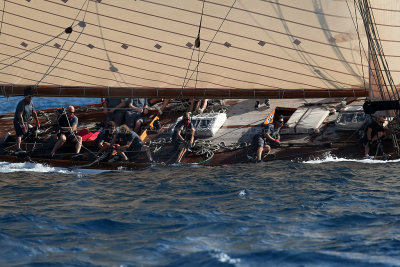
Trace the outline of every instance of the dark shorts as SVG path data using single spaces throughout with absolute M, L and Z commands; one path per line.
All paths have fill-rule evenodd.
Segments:
M 132 143 L 132 144 L 129 149 L 131 151 L 141 151 L 141 150 L 143 146 L 142 144 L 138 143 Z
M 73 142 L 74 138 L 75 140 L 75 135 L 70 132 L 61 132 L 57 134 L 58 139 L 59 137 L 60 139 L 61 135 L 65 135 L 66 137 L 66 141 L 69 142 Z
M 14 123 L 14 127 L 16 134 L 16 136 L 21 137 L 19 136 L 24 136 L 25 134 L 22 127 L 21 128 L 20 124 L 18 124 Z
M 108 113 L 106 116 L 106 123 L 110 121 L 114 121 L 116 124 L 116 126 L 120 126 L 121 125 L 124 118 L 125 112 L 123 111 L 117 110 L 119 111 L 115 111 L 112 113 Z
M 134 128 L 136 124 L 137 121 L 141 121 L 142 124 L 144 119 L 144 118 L 142 114 L 134 111 L 127 111 L 125 117 L 125 121 L 127 126 L 131 128 Z

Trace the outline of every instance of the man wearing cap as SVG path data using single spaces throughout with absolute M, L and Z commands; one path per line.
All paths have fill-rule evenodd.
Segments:
M 40 123 L 32 101 L 32 92 L 30 87 L 27 87 L 24 91 L 24 98 L 17 105 L 16 110 L 14 116 L 14 128 L 16 132 L 17 139 L 16 146 L 16 152 L 22 151 L 21 147 L 22 137 L 27 134 L 28 130 L 28 122 L 31 118 L 32 114 L 36 121 L 37 127 L 40 127 Z
M 386 121 L 386 116 L 382 115 L 380 115 L 368 125 L 365 133 L 363 142 L 364 148 L 364 158 L 370 158 L 369 153 L 371 144 L 378 141 L 379 142 L 383 139 L 386 134 L 384 127 L 384 125 Z
M 178 152 L 178 156 L 176 162 L 176 163 L 180 163 L 187 151 L 188 151 L 189 147 L 193 145 L 194 141 L 195 130 L 192 122 L 191 121 L 191 115 L 188 111 L 182 116 L 182 120 L 177 123 L 174 129 L 174 131 L 172 137 L 172 142 L 175 148 Z
M 263 129 L 262 133 L 255 135 L 252 141 L 252 147 L 256 150 L 257 162 L 262 162 L 262 154 L 264 151 L 268 154 L 271 150 L 271 146 L 274 147 L 279 147 L 280 145 L 280 136 L 279 132 L 281 128 L 284 124 L 284 119 L 283 115 L 281 115 L 272 123 L 267 124 L 265 128 Z
M 77 135 L 76 134 L 78 122 L 77 116 L 75 116 L 74 111 L 75 111 L 73 106 L 68 106 L 58 119 L 59 131 L 57 135 L 58 139 L 51 153 L 52 158 L 58 149 L 67 141 L 71 142 L 76 143 L 75 150 L 76 154 L 79 154 L 82 144 L 82 137 Z

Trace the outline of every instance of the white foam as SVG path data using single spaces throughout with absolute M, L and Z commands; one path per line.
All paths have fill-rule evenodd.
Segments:
M 370 164 L 376 164 L 391 163 L 395 163 L 400 162 L 400 159 L 392 160 L 387 160 L 367 159 L 353 159 L 339 158 L 330 154 L 331 153 L 326 153 L 323 158 L 319 158 L 311 160 L 305 161 L 303 163 L 313 164 L 317 164 L 335 162 L 356 162 Z
M 209 253 L 220 262 L 222 263 L 237 264 L 241 262 L 241 260 L 237 258 L 238 259 L 232 258 L 227 254 L 223 252 L 218 251 L 214 251 L 214 252 Z
M 29 162 L 19 163 L 0 162 L 0 173 L 22 172 L 26 172 L 49 173 L 56 173 L 75 174 L 79 174 L 83 173 L 88 174 L 95 174 L 103 172 L 106 172 L 103 170 L 81 169 L 78 169 L 71 171 L 65 168 L 61 168 L 53 167 L 41 164 Z

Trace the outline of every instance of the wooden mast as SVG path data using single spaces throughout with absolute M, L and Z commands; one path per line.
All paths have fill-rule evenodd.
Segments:
M 368 96 L 368 89 L 362 88 L 326 89 L 242 89 L 233 88 L 229 89 L 217 88 L 209 88 L 205 89 L 193 88 L 186 88 L 182 90 L 181 88 L 155 88 L 141 87 L 137 88 L 127 87 L 94 87 L 62 86 L 58 87 L 52 86 L 32 86 L 32 91 L 34 96 L 51 97 L 66 97 L 93 98 L 110 97 L 114 98 L 121 97 L 148 98 L 173 98 L 186 99 L 195 98 L 218 99 L 291 99 L 314 98 L 328 98 L 351 97 L 364 97 Z M 1 93 L 4 96 L 22 96 L 27 85 L 0 85 Z

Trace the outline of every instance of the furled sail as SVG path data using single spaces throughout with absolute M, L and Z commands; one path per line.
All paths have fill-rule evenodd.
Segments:
M 4 95 L 20 95 L 26 85 L 36 86 L 38 95 L 65 96 L 120 96 L 156 97 L 257 98 L 284 98 L 362 96 L 368 95 L 369 83 L 369 61 L 368 42 L 357 0 L 304 0 L 300 1 L 284 0 L 184 0 L 130 0 L 2 0 L 0 4 L 1 11 L 0 38 L 0 83 Z M 385 0 L 373 7 L 383 47 L 396 84 L 400 81 L 399 59 L 396 49 L 400 36 L 400 22 L 399 3 L 395 0 Z

